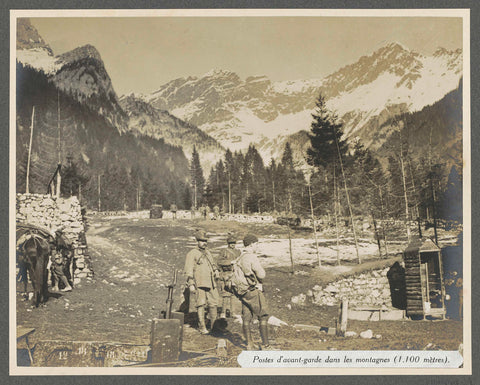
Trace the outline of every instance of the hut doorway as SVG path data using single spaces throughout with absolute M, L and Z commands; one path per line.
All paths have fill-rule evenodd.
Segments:
M 405 274 L 407 309 L 407 315 L 411 317 L 421 317 L 424 319 L 428 316 L 445 318 L 446 313 L 445 306 L 445 290 L 443 278 L 443 273 L 442 258 L 440 249 L 431 239 L 417 239 L 412 241 L 404 252 Z
M 430 312 L 435 309 L 443 309 L 444 305 L 443 301 L 440 262 L 437 252 L 425 252 L 421 254 L 421 261 L 420 268 L 422 287 L 422 296 L 425 302 L 425 309 L 426 313 Z

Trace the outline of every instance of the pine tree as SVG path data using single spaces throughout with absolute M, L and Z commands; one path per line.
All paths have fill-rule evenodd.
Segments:
M 447 187 L 442 197 L 439 211 L 443 218 L 454 220 L 461 221 L 463 217 L 462 208 L 463 208 L 462 201 L 463 190 L 462 187 L 462 175 L 458 172 L 456 167 L 452 166 L 451 170 L 448 177 Z
M 190 173 L 192 189 L 193 197 L 193 204 L 196 210 L 197 206 L 202 203 L 205 183 L 203 172 L 200 162 L 198 153 L 195 146 L 193 148 L 192 156 L 190 164 Z
M 311 146 L 307 151 L 307 163 L 313 166 L 327 168 L 333 164 L 338 157 L 337 145 L 338 143 L 338 149 L 342 157 L 346 156 L 348 149 L 346 141 L 342 140 L 343 133 L 341 124 L 337 123 L 337 116 L 327 109 L 324 97 L 320 94 L 316 102 L 316 112 L 312 114 L 313 120 L 311 127 L 311 133 L 308 134 L 310 140 Z
M 79 195 L 83 186 L 88 182 L 89 178 L 80 169 L 78 165 L 74 160 L 71 154 L 67 156 L 67 160 L 66 164 L 62 169 L 62 181 L 61 192 L 63 196 L 69 197 L 75 195 L 80 198 Z

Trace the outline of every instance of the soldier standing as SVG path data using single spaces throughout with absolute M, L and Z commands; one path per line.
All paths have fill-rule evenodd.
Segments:
M 232 268 L 232 262 L 238 258 L 241 254 L 240 250 L 236 249 L 236 238 L 231 234 L 227 239 L 227 248 L 222 250 L 221 256 L 218 261 L 218 265 L 221 271 L 220 276 L 220 282 L 219 289 L 222 299 L 222 310 L 220 318 L 228 318 L 231 316 L 232 306 L 232 293 L 228 292 L 225 288 L 225 279 L 231 274 Z
M 189 252 L 186 257 L 185 268 L 184 270 L 187 277 L 187 284 L 191 294 L 195 294 L 197 312 L 199 323 L 199 329 L 200 333 L 205 334 L 209 333 L 205 323 L 205 308 L 208 307 L 209 311 L 209 316 L 212 328 L 217 316 L 217 310 L 219 297 L 216 285 L 216 280 L 219 276 L 219 272 L 211 254 L 207 249 L 207 236 L 205 231 L 198 230 L 195 234 L 197 243 L 197 247 Z
M 263 291 L 263 286 L 262 282 L 266 275 L 265 271 L 258 260 L 256 247 L 259 239 L 253 234 L 247 234 L 243 240 L 245 248 L 236 262 L 241 269 L 250 287 L 245 294 L 238 296 L 242 304 L 242 310 L 243 330 L 247 345 L 247 350 L 256 350 L 257 346 L 253 342 L 250 327 L 251 322 L 254 316 L 259 319 L 259 327 L 262 343 L 261 349 L 272 349 L 269 343 L 268 330 L 268 319 L 269 317 L 266 300 Z
M 172 203 L 170 207 L 170 211 L 172 212 L 172 218 L 175 219 L 176 219 L 177 208 L 176 203 Z

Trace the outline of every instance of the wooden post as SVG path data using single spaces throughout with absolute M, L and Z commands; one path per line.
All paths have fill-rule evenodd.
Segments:
M 347 332 L 348 312 L 348 299 L 343 299 L 340 304 L 339 319 L 336 332 L 337 336 L 345 336 L 346 330 Z
M 31 126 L 30 139 L 28 153 L 27 165 L 26 176 L 26 192 L 28 195 L 29 191 L 29 177 L 30 169 L 31 153 L 33 137 L 34 121 L 34 117 L 35 107 L 34 105 L 32 111 Z

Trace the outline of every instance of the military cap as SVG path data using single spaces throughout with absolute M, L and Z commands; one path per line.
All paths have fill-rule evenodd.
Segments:
M 205 231 L 201 230 L 197 230 L 195 233 L 195 239 L 198 241 L 207 241 L 207 235 Z
M 243 242 L 245 246 L 248 246 L 254 243 L 258 242 L 258 238 L 253 234 L 249 233 L 251 234 L 248 234 L 244 237 Z
M 237 241 L 236 238 L 232 235 L 230 235 L 227 239 L 227 243 L 230 244 L 234 243 L 234 245 Z

